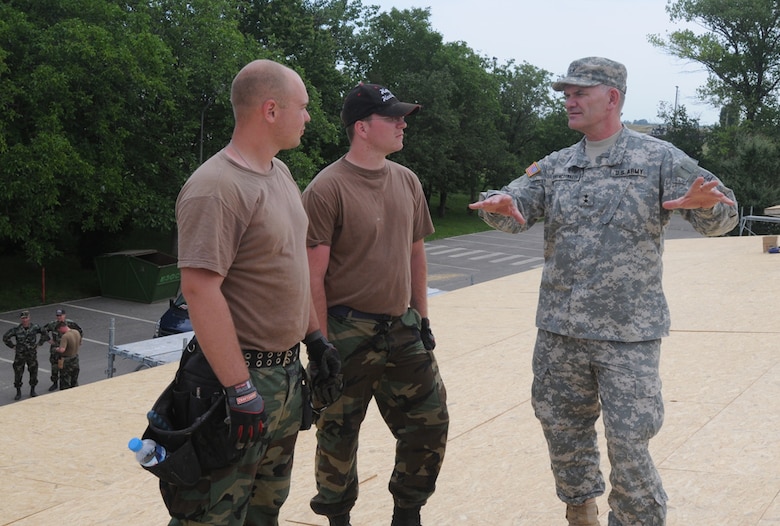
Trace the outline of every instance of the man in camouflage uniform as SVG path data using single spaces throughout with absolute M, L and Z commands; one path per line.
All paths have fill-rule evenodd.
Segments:
M 64 322 L 69 328 L 77 330 L 83 339 L 83 329 L 75 322 L 66 318 L 66 313 L 64 309 L 56 309 L 55 314 L 55 320 L 44 325 L 42 329 L 47 336 L 50 347 L 49 361 L 51 366 L 51 378 L 52 384 L 47 391 L 55 391 L 59 386 L 59 374 L 58 361 L 60 356 L 56 349 L 60 346 L 61 333 L 56 329 L 58 322 Z M 78 375 L 73 380 L 73 387 L 78 386 Z
M 345 156 L 321 171 L 302 194 L 309 221 L 308 243 L 313 295 L 320 324 L 327 327 L 328 336 L 339 351 L 343 363 L 344 389 L 341 399 L 322 410 L 318 420 L 316 464 L 317 495 L 310 501 L 314 513 L 328 516 L 331 526 L 347 526 L 358 495 L 357 453 L 359 429 L 373 397 L 385 421 L 396 439 L 395 466 L 388 485 L 394 501 L 392 526 L 420 526 L 420 510 L 433 493 L 445 453 L 449 422 L 445 389 L 439 373 L 427 311 L 427 266 L 423 239 L 434 230 L 419 179 L 412 171 L 385 158 L 402 148 L 406 116 L 419 112 L 420 105 L 399 102 L 388 89 L 374 84 L 360 84 L 346 96 L 341 115 L 351 147 Z
M 3 336 L 3 342 L 10 348 L 15 350 L 15 355 L 13 363 L 14 377 L 14 385 L 16 389 L 14 400 L 20 400 L 22 381 L 25 366 L 27 366 L 29 376 L 30 392 L 31 397 L 38 396 L 34 389 L 38 382 L 38 369 L 37 348 L 45 342 L 45 334 L 38 325 L 31 323 L 29 311 L 22 311 L 20 315 L 21 323 L 15 327 L 8 330 Z
M 600 470 L 595 421 L 603 414 L 611 469 L 608 524 L 614 526 L 665 524 L 667 496 L 648 450 L 649 442 L 663 424 L 663 405 L 659 372 L 660 342 L 670 328 L 669 312 L 662 288 L 663 233 L 675 209 L 701 234 L 714 237 L 729 232 L 739 221 L 733 192 L 674 145 L 623 127 L 620 118 L 626 90 L 626 68 L 621 64 L 596 56 L 573 61 L 566 76 L 553 83 L 553 89 L 564 92 L 570 127 L 585 134 L 580 143 L 551 154 L 527 168 L 525 174 L 501 190 L 482 193 L 482 201 L 471 205 L 489 225 L 504 232 L 522 232 L 544 217 L 545 259 L 536 318 L 538 333 L 533 360 L 532 406 L 546 436 L 558 497 L 566 503 L 569 525 L 599 525 L 595 497 L 604 494 L 605 484 Z
M 60 389 L 64 390 L 77 386 L 77 380 L 80 369 L 78 352 L 82 342 L 81 334 L 76 330 L 70 328 L 65 321 L 57 322 L 56 329 L 60 335 L 60 343 L 57 349 L 59 359 L 58 364 L 60 380 Z

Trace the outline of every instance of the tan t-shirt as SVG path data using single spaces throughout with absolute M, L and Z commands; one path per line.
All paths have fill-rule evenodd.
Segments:
M 419 179 L 412 171 L 397 163 L 388 160 L 383 170 L 366 170 L 360 168 L 342 158 L 321 171 L 303 193 L 304 206 L 309 217 L 308 246 L 330 245 L 330 259 L 325 278 L 325 290 L 328 306 L 345 305 L 361 311 L 378 314 L 400 315 L 408 308 L 411 297 L 411 267 L 410 263 L 412 243 L 432 233 L 434 229 Z
M 66 357 L 72 357 L 77 355 L 81 342 L 82 337 L 78 331 L 71 329 L 62 335 L 59 346 L 65 349 L 61 356 Z
M 178 267 L 183 268 L 200 268 L 217 272 L 224 277 L 222 291 L 227 301 L 236 329 L 239 342 L 243 349 L 278 351 L 286 350 L 303 339 L 307 327 L 311 299 L 305 239 L 308 220 L 301 203 L 300 192 L 286 165 L 278 159 L 273 159 L 273 169 L 268 173 L 257 173 L 240 167 L 221 150 L 193 173 L 181 190 L 176 205 L 178 229 Z

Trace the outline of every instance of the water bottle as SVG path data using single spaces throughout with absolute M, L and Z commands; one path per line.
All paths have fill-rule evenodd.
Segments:
M 147 467 L 153 466 L 163 461 L 166 457 L 167 453 L 165 448 L 161 445 L 157 444 L 154 440 L 148 439 L 140 439 L 136 437 L 130 440 L 128 444 L 129 449 L 135 453 L 136 458 L 141 465 Z

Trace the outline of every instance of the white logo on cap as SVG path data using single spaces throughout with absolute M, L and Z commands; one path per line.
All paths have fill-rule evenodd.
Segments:
M 379 90 L 382 97 L 382 103 L 386 102 L 391 99 L 395 97 L 394 96 L 390 91 L 390 90 L 386 88 L 382 88 Z

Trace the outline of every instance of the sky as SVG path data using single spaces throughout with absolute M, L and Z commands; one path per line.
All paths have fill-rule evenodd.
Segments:
M 378 5 L 383 12 L 393 9 L 430 8 L 432 29 L 442 35 L 444 42 L 463 41 L 477 54 L 497 58 L 500 64 L 512 59 L 518 64 L 525 62 L 552 73 L 554 78 L 565 75 L 568 65 L 574 60 L 589 56 L 603 56 L 623 63 L 628 70 L 627 93 L 622 119 L 629 122 L 644 119 L 650 122 L 661 122 L 657 116 L 660 102 L 665 102 L 673 109 L 675 104 L 684 105 L 688 116 L 699 119 L 702 126 L 718 122 L 719 110 L 697 100 L 696 89 L 706 83 L 707 73 L 700 64 L 673 57 L 648 42 L 648 34 L 657 34 L 665 38 L 671 32 L 688 28 L 700 35 L 705 30 L 699 26 L 672 23 L 665 9 L 668 0 L 364 0 L 364 5 Z

